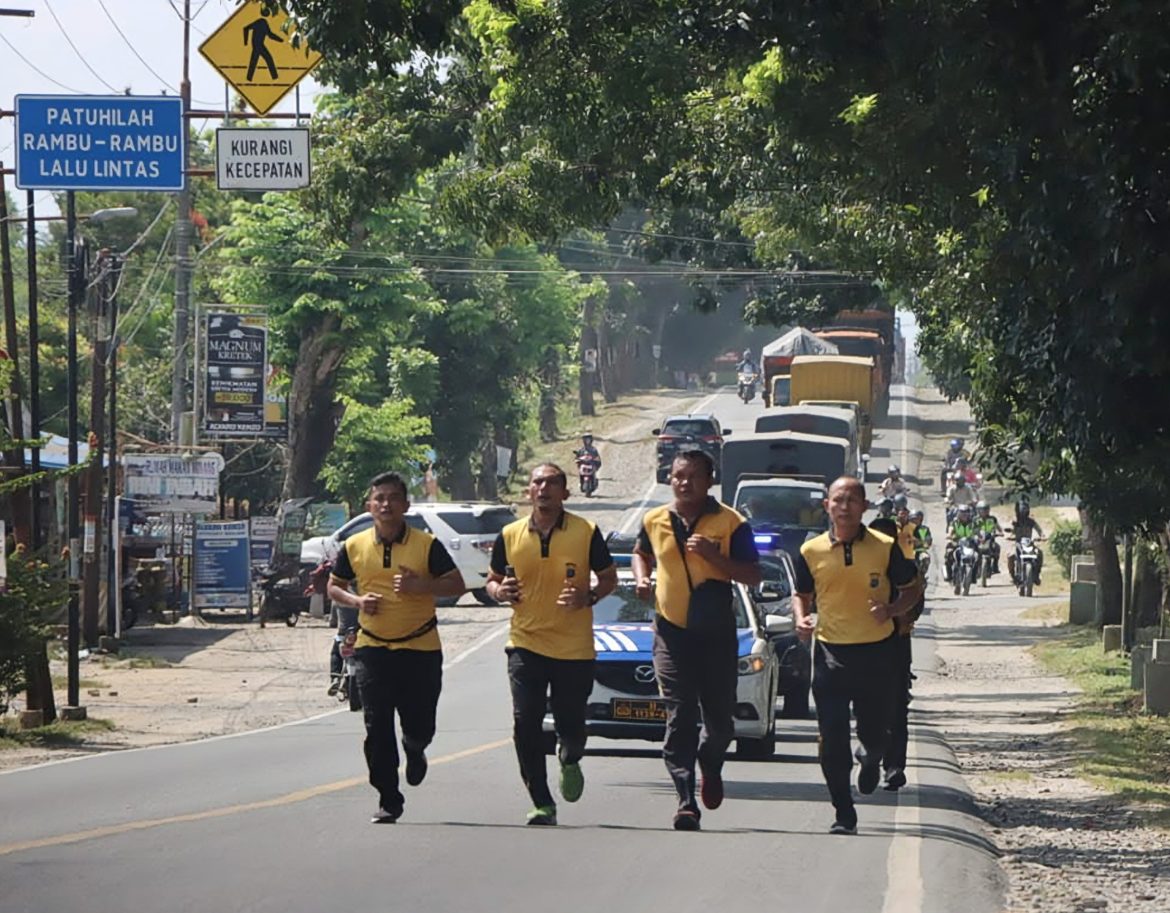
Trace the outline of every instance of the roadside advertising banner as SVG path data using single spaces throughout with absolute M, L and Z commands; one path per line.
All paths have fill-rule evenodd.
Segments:
M 248 521 L 198 521 L 195 526 L 194 557 L 194 604 L 196 608 L 250 608 L 251 590 L 251 576 Z
M 206 314 L 205 341 L 205 392 L 203 403 L 202 433 L 211 438 L 257 437 L 265 433 L 265 383 L 267 368 L 267 322 L 265 317 L 225 313 Z
M 277 536 L 278 526 L 278 519 L 274 516 L 255 516 L 250 518 L 250 544 L 251 563 L 254 568 L 261 568 L 266 566 L 270 563 L 273 553 Z
M 208 514 L 218 511 L 219 479 L 225 464 L 221 453 L 208 453 L 186 457 L 179 454 L 137 454 L 125 453 L 119 457 L 124 473 L 124 497 L 133 504 L 135 510 L 145 513 L 183 513 Z

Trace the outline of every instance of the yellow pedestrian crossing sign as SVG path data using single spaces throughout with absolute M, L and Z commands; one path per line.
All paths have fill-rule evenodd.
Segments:
M 290 16 L 279 7 L 270 15 L 265 15 L 260 0 L 245 0 L 223 24 L 199 46 L 201 54 L 259 115 L 266 114 L 307 74 L 320 62 L 322 55 L 304 45 L 294 48 L 291 36 L 284 30 Z

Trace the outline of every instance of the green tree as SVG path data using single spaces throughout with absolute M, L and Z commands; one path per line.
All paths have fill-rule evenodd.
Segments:
M 408 466 L 424 461 L 427 447 L 421 442 L 431 431 L 429 419 L 413 414 L 411 400 L 388 399 L 375 407 L 352 401 L 348 402 L 334 446 L 327 458 L 320 476 L 332 493 L 353 507 L 364 502 L 368 491 L 369 480 L 382 471 L 393 470 L 409 476 Z

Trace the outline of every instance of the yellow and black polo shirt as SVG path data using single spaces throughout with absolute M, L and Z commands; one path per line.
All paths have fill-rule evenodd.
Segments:
M 904 556 L 909 559 L 914 560 L 916 553 L 917 532 L 918 526 L 910 520 L 899 526 L 898 531 L 897 540 Z
M 912 586 L 918 577 L 915 562 L 905 558 L 894 538 L 863 526 L 852 541 L 837 541 L 831 530 L 804 543 L 795 564 L 797 593 L 814 598 L 817 616 L 816 639 L 829 644 L 853 644 L 879 642 L 894 633 L 894 622 L 876 623 L 870 614 L 870 599 L 886 604 L 893 599 L 895 590 Z
M 376 614 L 360 613 L 359 618 L 360 627 L 356 647 L 378 646 L 393 649 L 428 651 L 440 650 L 442 644 L 436 627 L 415 638 L 397 643 L 385 643 L 375 638 L 393 639 L 405 637 L 425 624 L 436 615 L 434 594 L 400 594 L 394 592 L 394 578 L 406 567 L 422 576 L 436 578 L 448 573 L 456 567 L 444 545 L 428 533 L 405 524 L 400 533 L 391 541 L 381 540 L 373 526 L 344 540 L 331 575 L 334 583 L 344 587 L 353 583 L 358 594 L 375 593 L 381 596 Z
M 533 524 L 531 516 L 509 523 L 496 537 L 490 564 L 492 571 L 504 577 L 507 565 L 513 566 L 522 591 L 521 601 L 514 604 L 508 646 L 526 650 L 555 659 L 589 660 L 595 658 L 591 608 L 567 609 L 556 604 L 566 580 L 566 570 L 572 567 L 574 585 L 587 590 L 590 586 L 590 571 L 599 572 L 611 567 L 613 560 L 599 530 L 591 521 L 563 511 L 546 538 Z
M 729 580 L 718 569 L 696 554 L 686 554 L 685 566 L 682 551 L 690 535 L 699 534 L 718 543 L 721 554 L 734 560 L 752 562 L 759 560 L 751 528 L 742 515 L 709 496 L 706 505 L 693 526 L 688 527 L 684 520 L 666 504 L 645 513 L 638 539 L 638 551 L 654 556 L 656 567 L 656 609 L 666 620 L 679 627 L 686 627 L 691 588 L 707 580 Z

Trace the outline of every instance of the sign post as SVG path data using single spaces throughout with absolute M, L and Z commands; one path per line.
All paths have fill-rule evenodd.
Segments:
M 194 565 L 192 603 L 196 611 L 208 608 L 246 608 L 249 621 L 252 617 L 250 556 L 249 551 L 248 520 L 219 522 L 196 521 L 194 535 Z
M 217 187 L 222 190 L 249 190 L 253 191 L 288 190 L 308 187 L 310 183 L 310 136 L 308 128 L 219 128 L 216 133 Z

